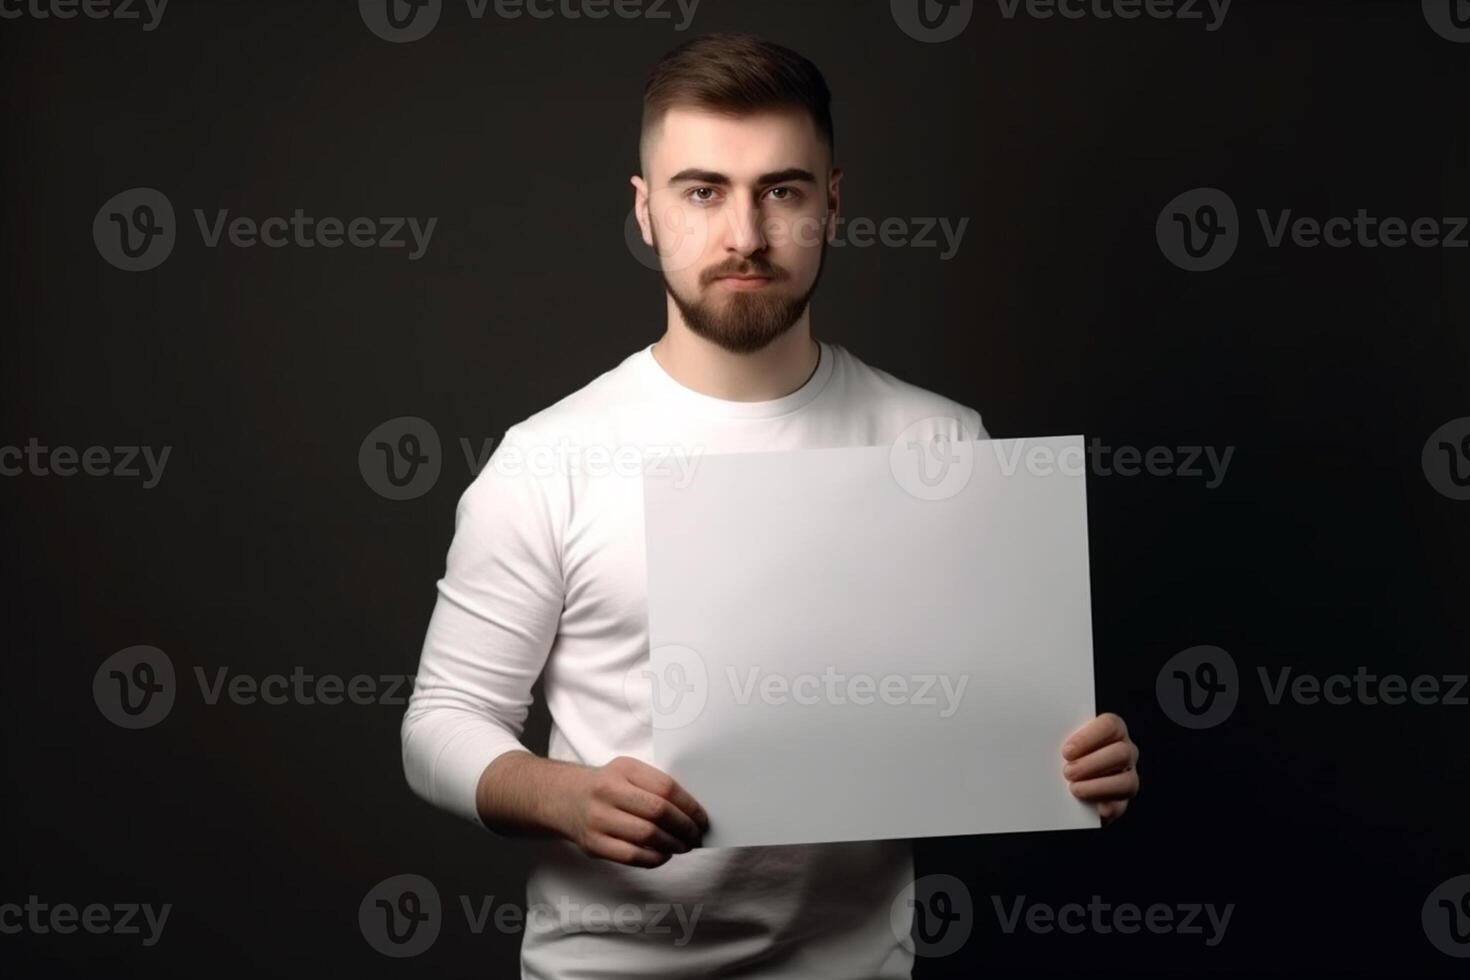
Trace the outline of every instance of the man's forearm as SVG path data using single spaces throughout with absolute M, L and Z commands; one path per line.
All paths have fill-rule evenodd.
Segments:
M 504 836 L 521 837 L 567 836 L 568 831 L 567 801 L 571 798 L 574 785 L 590 771 L 586 766 L 543 758 L 526 751 L 510 751 L 499 756 L 481 773 L 476 792 L 476 807 L 481 820 L 493 831 Z

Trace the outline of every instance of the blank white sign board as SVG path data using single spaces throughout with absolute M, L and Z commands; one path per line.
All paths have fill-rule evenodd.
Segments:
M 678 779 L 711 814 L 704 846 L 747 846 L 1089 828 L 1101 825 L 1094 808 L 1072 796 L 1061 773 L 1064 738 L 1095 715 L 1083 437 L 947 442 L 944 472 L 916 472 L 905 446 L 885 446 L 701 455 L 692 473 L 644 474 L 653 740 L 656 765 Z

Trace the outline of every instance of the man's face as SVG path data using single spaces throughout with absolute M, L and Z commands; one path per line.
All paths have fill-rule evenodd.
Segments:
M 831 170 L 828 151 L 808 113 L 792 110 L 733 117 L 677 106 L 666 113 L 647 147 L 646 179 L 634 178 L 645 241 L 657 250 L 666 287 L 691 330 L 727 350 L 744 353 L 762 349 L 799 321 L 816 286 L 835 219 L 841 171 Z

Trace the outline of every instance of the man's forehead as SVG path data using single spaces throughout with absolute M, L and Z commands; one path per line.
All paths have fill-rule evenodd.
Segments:
M 682 170 L 697 169 L 727 174 L 734 180 L 754 179 L 762 174 L 794 168 L 820 172 L 824 165 L 824 146 L 809 115 L 798 109 L 779 109 L 735 116 L 696 108 L 678 106 L 670 108 L 652 134 L 649 165 L 655 180 L 666 180 Z

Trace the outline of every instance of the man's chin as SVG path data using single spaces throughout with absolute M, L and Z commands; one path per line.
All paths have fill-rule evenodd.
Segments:
M 787 332 L 799 319 L 806 306 L 805 302 L 793 303 L 790 297 L 730 291 L 717 286 L 710 288 L 698 304 L 689 304 L 670 289 L 685 322 L 693 333 L 733 353 L 751 353 L 761 350 Z M 717 292 L 726 292 L 727 296 L 710 295 Z

